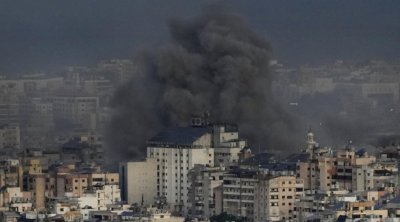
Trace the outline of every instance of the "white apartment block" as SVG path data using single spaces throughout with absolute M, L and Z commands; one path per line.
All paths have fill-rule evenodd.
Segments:
M 121 201 L 121 193 L 118 185 L 114 185 L 110 184 L 108 185 L 95 186 L 91 189 L 93 190 L 88 190 L 80 197 L 76 198 L 79 204 L 80 208 L 83 208 L 88 206 L 94 208 L 92 209 L 101 210 L 107 210 L 107 205 L 118 203 Z
M 200 164 L 212 166 L 214 165 L 214 148 L 212 148 L 212 135 L 209 127 L 176 127 L 174 128 L 170 128 L 158 134 L 148 141 L 147 154 L 147 158 L 154 158 L 157 163 L 157 196 L 161 197 L 165 197 L 167 202 L 173 206 L 173 210 L 179 212 L 186 214 L 186 211 L 188 203 L 188 190 L 190 186 L 190 182 L 188 177 L 188 173 L 196 164 Z
M 173 127 L 159 133 L 147 141 L 147 158 L 146 162 L 129 162 L 120 164 L 121 182 L 121 186 L 123 199 L 131 203 L 142 203 L 149 204 L 154 203 L 154 199 L 165 199 L 172 211 L 179 212 L 186 215 L 189 207 L 189 200 L 188 191 L 191 186 L 191 182 L 188 176 L 189 171 L 198 164 L 208 167 L 213 167 L 218 160 L 218 166 L 229 166 L 238 162 L 240 149 L 245 146 L 245 141 L 239 138 L 237 126 L 229 124 L 219 124 L 212 126 L 206 125 L 200 119 L 198 122 L 194 121 L 192 126 L 188 127 Z M 214 155 L 217 153 L 218 157 Z

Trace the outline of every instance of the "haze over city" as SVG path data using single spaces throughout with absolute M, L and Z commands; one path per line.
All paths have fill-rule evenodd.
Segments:
M 1 73 L 16 73 L 23 71 L 57 70 L 70 65 L 78 65 L 93 64 L 102 59 L 132 57 L 135 51 L 144 47 L 156 47 L 168 41 L 169 36 L 165 23 L 172 17 L 188 18 L 199 14 L 208 4 L 220 4 L 225 9 L 241 16 L 249 23 L 250 27 L 271 43 L 276 59 L 290 65 L 317 64 L 325 63 L 339 59 L 392 59 L 399 56 L 399 3 L 395 1 L 380 2 L 367 0 L 343 1 L 255 1 L 251 4 L 241 1 L 125 1 L 117 3 L 102 0 L 98 1 L 3 1 L 0 22 L 2 33 L 0 41 L 1 54 Z

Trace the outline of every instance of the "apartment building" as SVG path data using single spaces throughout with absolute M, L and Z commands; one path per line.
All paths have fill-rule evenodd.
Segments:
M 223 211 L 227 213 L 241 218 L 245 218 L 249 221 L 255 221 L 254 213 L 255 201 L 255 195 L 254 193 L 255 185 L 258 181 L 257 176 L 257 171 L 253 170 L 237 169 L 238 170 L 231 171 L 224 176 L 223 187 Z
M 206 126 L 193 126 L 191 127 L 177 127 L 171 128 L 159 133 L 148 141 L 147 146 L 147 157 L 155 159 L 157 164 L 156 177 L 157 175 L 157 196 L 161 197 L 165 197 L 167 202 L 172 206 L 174 211 L 180 212 L 186 215 L 188 200 L 188 190 L 190 183 L 188 176 L 189 171 L 197 164 L 214 166 L 214 148 L 212 148 L 212 136 L 211 129 Z
M 255 185 L 255 200 L 254 217 L 255 221 L 282 221 L 293 220 L 297 218 L 296 209 L 296 204 L 304 194 L 304 185 L 302 179 L 297 179 L 293 176 L 278 176 L 276 177 L 264 176 L 264 178 L 260 178 L 259 182 Z
M 374 218 L 374 217 L 380 221 L 381 221 L 385 220 L 388 216 L 388 210 L 386 209 L 375 209 L 375 202 L 371 201 L 359 201 L 355 202 L 347 202 L 343 210 L 340 210 L 336 211 L 336 217 L 343 216 L 347 216 L 345 217 L 353 219 L 370 218 Z
M 238 126 L 234 124 L 221 123 L 219 124 L 213 124 L 213 137 L 214 157 L 214 162 L 216 166 L 221 166 L 228 167 L 233 165 L 237 165 L 239 161 L 239 155 L 241 151 L 246 145 L 246 141 L 239 137 L 239 133 Z
M 149 205 L 154 204 L 155 200 L 158 191 L 157 186 L 159 186 L 159 178 L 157 178 L 157 167 L 158 166 L 156 159 L 150 158 L 145 161 L 130 162 L 120 163 L 119 169 L 121 194 L 122 194 L 122 200 L 126 201 L 130 204 L 140 204 Z
M 226 174 L 224 178 L 223 189 L 223 210 L 229 214 L 245 219 L 247 221 L 280 221 L 291 220 L 297 217 L 295 210 L 296 203 L 304 193 L 304 185 L 302 180 L 292 176 L 271 176 L 263 173 L 257 170 L 253 170 L 237 169 Z
M 223 182 L 223 176 L 225 172 L 225 168 L 221 167 L 209 167 L 202 165 L 195 165 L 195 167 L 189 171 L 189 175 L 188 175 L 190 183 L 189 194 L 189 203 L 188 216 L 192 218 L 207 219 L 214 215 L 222 214 L 222 199 L 218 199 L 217 194 L 216 194 L 221 187 Z
M 66 121 L 73 125 L 77 124 L 84 128 L 92 129 L 96 129 L 96 123 L 97 119 L 96 114 L 99 110 L 99 99 L 97 96 L 93 96 L 78 94 L 70 94 L 66 93 L 55 96 L 49 96 L 48 101 L 52 104 L 54 117 L 56 121 L 56 123 L 61 121 Z
M 304 161 L 300 161 L 296 163 L 296 177 L 304 180 L 304 188 L 313 192 L 319 191 L 326 192 L 326 191 L 342 189 L 347 190 L 351 190 L 357 188 L 357 186 L 365 186 L 362 184 L 356 184 L 352 176 L 360 174 L 359 169 L 376 161 L 376 157 L 368 155 L 363 148 L 355 152 L 350 143 L 346 148 L 333 152 L 332 149 L 325 147 L 319 147 L 317 143 L 314 140 L 314 134 L 310 131 L 307 135 L 307 144 L 306 153 L 309 153 L 309 159 Z

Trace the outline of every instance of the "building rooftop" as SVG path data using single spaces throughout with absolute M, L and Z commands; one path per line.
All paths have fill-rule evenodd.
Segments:
M 120 216 L 126 217 L 129 216 L 131 217 L 136 216 L 140 216 L 138 215 L 132 211 L 124 211 L 120 213 Z
M 260 173 L 260 171 L 258 170 L 252 169 L 234 168 L 233 167 L 226 175 L 229 177 L 235 177 L 248 178 L 252 178 Z
M 265 165 L 276 162 L 275 161 L 275 155 L 271 153 L 259 153 L 243 161 L 243 164 L 248 165 Z
M 400 196 L 396 196 L 396 197 L 392 199 L 387 203 L 391 203 L 400 204 Z
M 157 134 L 153 137 L 147 142 L 149 145 L 168 145 L 172 146 L 183 145 L 191 145 L 198 139 L 202 136 L 208 133 L 211 133 L 211 128 L 207 127 L 173 127 L 165 130 Z
M 292 154 L 288 156 L 285 160 L 285 162 L 295 163 L 300 162 L 305 162 L 309 160 L 310 156 L 310 154 L 308 153 L 294 153 L 296 154 Z

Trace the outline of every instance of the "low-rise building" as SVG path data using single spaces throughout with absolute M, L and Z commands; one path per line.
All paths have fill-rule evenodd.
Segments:
M 372 201 L 359 201 L 355 202 L 347 202 L 344 210 L 340 210 L 336 211 L 336 217 L 343 216 L 347 216 L 345 217 L 353 219 L 364 218 L 369 218 L 374 217 L 378 218 L 381 220 L 387 219 L 388 215 L 388 210 L 386 209 L 375 209 L 375 203 Z

